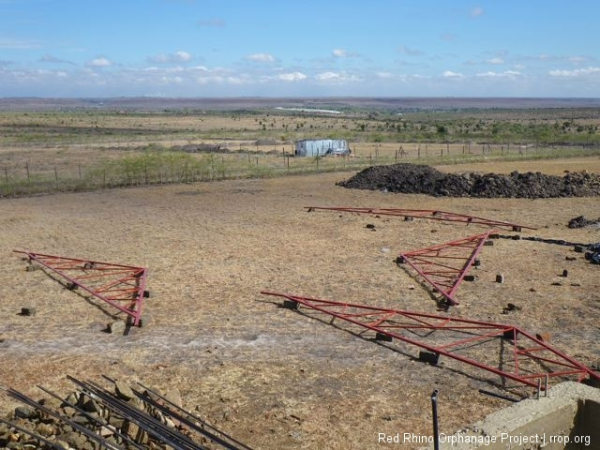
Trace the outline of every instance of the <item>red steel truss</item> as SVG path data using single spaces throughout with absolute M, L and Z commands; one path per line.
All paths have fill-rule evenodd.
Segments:
M 446 243 L 422 249 L 401 253 L 397 260 L 399 264 L 406 263 L 411 267 L 438 291 L 452 305 L 458 304 L 454 295 L 459 286 L 477 260 L 476 258 L 490 235 L 496 230 L 491 230 L 485 233 Z
M 80 259 L 69 258 L 26 251 L 18 251 L 14 252 L 25 254 L 28 258 L 30 264 L 34 262 L 68 280 L 70 289 L 78 288 L 116 308 L 130 317 L 133 325 L 141 327 L 141 319 L 143 308 L 143 299 L 149 295 L 146 290 L 147 274 L 146 268 Z
M 575 377 L 580 382 L 588 379 L 596 382 L 600 381 L 600 374 L 596 372 L 516 326 L 414 312 L 371 307 L 364 305 L 332 301 L 264 291 L 261 294 L 285 298 L 284 306 L 296 310 L 300 305 L 375 332 L 377 340 L 391 341 L 395 339 L 421 348 L 427 351 L 419 357 L 436 365 L 440 355 L 459 361 L 500 376 L 505 386 L 506 378 L 529 386 L 546 388 L 548 379 L 553 378 L 567 379 Z
M 472 224 L 477 224 L 482 225 L 519 232 L 523 229 L 528 229 L 535 230 L 535 228 L 516 224 L 504 221 L 501 221 L 437 210 L 400 209 L 392 208 L 371 208 L 349 207 L 318 207 L 312 206 L 310 207 L 305 207 L 309 212 L 317 210 L 326 210 L 383 216 L 404 216 L 406 220 L 414 218 L 424 218 L 434 220 L 457 222 L 461 222 L 467 225 Z

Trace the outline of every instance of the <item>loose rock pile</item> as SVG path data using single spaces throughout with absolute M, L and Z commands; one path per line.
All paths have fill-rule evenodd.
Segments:
M 145 391 L 140 397 L 128 385 L 116 381 L 113 392 L 106 391 L 101 395 L 79 391 L 73 392 L 61 400 L 51 394 L 35 401 L 25 397 L 24 405 L 16 407 L 14 411 L 0 421 L 0 449 L 63 449 L 94 450 L 102 448 L 172 449 L 168 442 L 172 435 L 198 444 L 190 444 L 187 448 L 213 448 L 205 437 L 194 432 L 180 422 L 177 415 L 165 413 L 170 409 L 160 409 L 151 405 L 156 404 L 164 405 L 163 398 L 180 408 L 181 398 L 179 391 L 175 390 L 166 393 L 165 397 L 156 396 L 156 391 Z M 8 391 L 10 395 L 22 401 L 21 394 Z
M 403 163 L 386 166 L 371 166 L 345 181 L 339 182 L 338 185 L 348 188 L 376 190 L 398 193 L 415 193 L 436 196 L 494 198 L 532 198 L 581 197 L 600 196 L 600 175 L 581 172 L 567 174 L 563 177 L 531 172 L 524 173 L 514 172 L 508 175 L 490 173 L 484 174 L 471 173 L 463 175 L 443 173 L 429 166 Z
M 600 218 L 599 218 L 595 220 L 587 219 L 583 215 L 574 218 L 570 220 L 568 224 L 568 228 L 574 229 L 575 228 L 583 228 L 587 226 L 597 225 L 600 224 Z

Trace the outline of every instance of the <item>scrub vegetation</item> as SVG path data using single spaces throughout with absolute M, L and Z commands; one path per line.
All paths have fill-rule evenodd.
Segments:
M 263 109 L 201 110 L 183 108 L 157 110 L 115 109 L 7 110 L 0 114 L 0 197 L 56 192 L 104 189 L 125 186 L 268 177 L 362 169 L 369 166 L 408 162 L 428 164 L 448 164 L 482 161 L 536 159 L 594 155 L 600 151 L 600 111 L 596 108 L 493 109 L 419 110 L 403 111 L 350 106 L 336 109 L 337 114 L 306 110 Z M 349 157 L 303 158 L 294 157 L 294 142 L 300 139 L 326 138 L 347 139 L 353 152 Z

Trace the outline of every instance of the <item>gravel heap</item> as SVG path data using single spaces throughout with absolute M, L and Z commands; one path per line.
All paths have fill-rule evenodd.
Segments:
M 181 407 L 182 399 L 178 389 L 172 389 L 164 395 L 155 390 L 144 389 L 136 391 L 123 382 L 116 381 L 112 390 L 87 382 L 76 381 L 81 388 L 71 393 L 64 399 L 46 390 L 49 394 L 38 400 L 34 400 L 12 389 L 7 391 L 9 396 L 24 403 L 17 407 L 0 422 L 0 449 L 23 450 L 27 449 L 48 450 L 60 449 L 91 450 L 107 448 L 154 450 L 159 449 L 173 449 L 172 442 L 180 443 L 182 448 L 200 448 L 213 449 L 206 438 L 213 436 L 228 444 L 233 440 Z M 218 448 L 234 448 L 224 445 Z
M 531 172 L 524 173 L 514 172 L 508 175 L 490 173 L 486 174 L 471 173 L 463 175 L 443 173 L 429 166 L 402 163 L 385 166 L 373 166 L 363 170 L 349 179 L 336 184 L 348 188 L 378 190 L 397 193 L 415 193 L 436 196 L 492 198 L 532 198 L 581 197 L 600 196 L 600 175 L 582 172 L 568 173 L 563 177 Z
M 587 226 L 596 225 L 600 224 L 600 218 L 599 218 L 595 220 L 587 219 L 583 215 L 574 218 L 570 220 L 568 224 L 568 228 L 582 228 Z

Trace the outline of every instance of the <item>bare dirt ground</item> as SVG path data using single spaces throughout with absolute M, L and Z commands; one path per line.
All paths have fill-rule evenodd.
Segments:
M 378 442 L 378 433 L 431 435 L 430 396 L 434 388 L 440 391 L 440 431 L 448 434 L 505 406 L 507 402 L 477 393 L 479 389 L 496 390 L 492 375 L 447 360 L 435 367 L 414 360 L 419 349 L 404 345 L 382 346 L 324 322 L 277 306 L 280 302 L 259 293 L 264 290 L 439 314 L 427 288 L 393 262 L 397 254 L 481 233 L 487 228 L 437 222 L 306 211 L 305 206 L 340 206 L 436 209 L 513 222 L 539 228 L 521 234 L 584 243 L 600 242 L 599 228 L 567 229 L 568 220 L 577 216 L 599 217 L 599 198 L 523 199 L 442 198 L 345 189 L 334 184 L 355 174 L 341 173 L 260 180 L 230 181 L 24 198 L 0 201 L 0 384 L 39 398 L 38 384 L 65 395 L 74 388 L 65 375 L 97 381 L 101 375 L 160 388 L 179 387 L 186 407 L 248 445 L 259 449 L 378 449 L 392 446 Z M 483 250 L 476 283 L 463 283 L 457 293 L 460 303 L 447 314 L 515 324 L 533 332 L 551 331 L 554 345 L 589 366 L 600 359 L 600 270 L 568 247 L 529 241 L 500 240 Z M 14 249 L 149 267 L 150 298 L 145 306 L 152 323 L 125 336 L 101 332 L 113 319 L 112 310 L 69 291 L 40 271 L 28 272 Z M 445 171 L 511 172 L 533 170 L 553 174 L 584 169 L 600 174 L 599 158 L 508 164 L 437 167 Z M 521 306 L 522 310 L 506 316 L 501 312 L 508 302 Z M 0 411 L 8 411 L 17 404 L 0 395 Z M 37 316 L 27 317 L 18 314 L 25 305 L 37 308 Z M 531 394 L 531 390 L 513 389 L 510 395 Z M 499 272 L 506 278 L 503 284 L 493 282 Z M 400 448 L 416 448 L 419 444 L 402 444 Z M 559 276 L 567 268 L 568 278 Z M 376 231 L 365 227 L 375 223 Z

